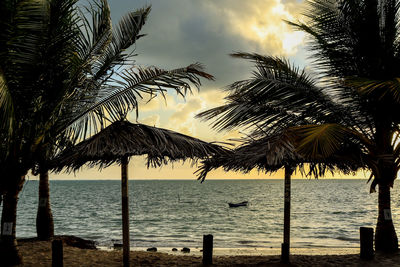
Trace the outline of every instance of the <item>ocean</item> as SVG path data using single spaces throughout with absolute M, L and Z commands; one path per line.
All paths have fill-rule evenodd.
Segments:
M 283 236 L 283 180 L 207 180 L 202 184 L 194 180 L 129 180 L 130 226 L 131 247 L 201 247 L 203 234 L 214 234 L 214 248 L 259 248 L 280 247 Z M 377 215 L 377 193 L 371 194 L 366 180 L 324 179 L 301 179 L 292 181 L 291 247 L 357 247 L 359 240 L 359 226 L 375 227 Z M 115 243 L 121 243 L 122 236 L 120 180 L 102 181 L 71 180 L 67 181 L 50 181 L 51 201 L 56 235 L 74 235 L 87 239 L 95 240 L 100 247 L 110 247 Z M 32 237 L 36 235 L 35 222 L 38 200 L 38 181 L 28 181 L 20 195 L 17 217 L 17 237 Z M 398 182 L 392 192 L 392 214 L 396 229 L 400 232 L 399 217 L 400 200 Z M 229 208 L 227 202 L 249 201 L 249 207 Z

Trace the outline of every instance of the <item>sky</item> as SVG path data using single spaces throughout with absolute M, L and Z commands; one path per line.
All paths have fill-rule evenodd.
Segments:
M 215 76 L 215 81 L 204 81 L 199 92 L 194 87 L 193 94 L 187 95 L 185 99 L 171 92 L 165 99 L 161 97 L 148 102 L 144 99 L 139 106 L 139 118 L 133 113 L 127 118 L 132 122 L 136 121 L 153 126 L 174 130 L 207 141 L 223 141 L 241 136 L 240 131 L 218 132 L 209 127 L 211 122 L 204 122 L 193 117 L 200 112 L 224 103 L 224 87 L 236 81 L 251 77 L 252 65 L 243 60 L 230 57 L 230 53 L 240 51 L 287 57 L 299 67 L 308 67 L 306 48 L 306 36 L 301 32 L 293 31 L 283 20 L 299 20 L 304 9 L 304 2 L 300 0 L 144 0 L 127 1 L 109 0 L 113 24 L 116 24 L 127 11 L 151 5 L 152 11 L 142 31 L 146 36 L 138 41 L 135 48 L 135 64 L 142 66 L 155 66 L 165 69 L 172 69 L 186 66 L 192 63 L 199 62 L 205 65 L 207 72 Z M 193 173 L 197 168 L 188 163 L 168 165 L 158 169 L 147 169 L 144 157 L 132 157 L 129 166 L 129 179 L 196 179 Z M 112 166 L 102 170 L 84 168 L 76 173 L 51 175 L 52 179 L 120 179 L 120 166 Z M 246 174 L 216 170 L 209 174 L 208 179 L 253 178 L 283 178 L 283 170 L 273 174 L 263 174 L 256 171 Z M 364 178 L 364 173 L 359 173 L 348 178 Z M 298 172 L 294 177 L 302 178 Z M 338 174 L 333 177 L 346 177 Z

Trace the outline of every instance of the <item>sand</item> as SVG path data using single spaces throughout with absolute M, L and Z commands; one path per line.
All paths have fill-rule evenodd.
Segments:
M 385 255 L 377 254 L 374 260 L 368 261 L 359 259 L 358 249 L 354 248 L 338 248 L 320 249 L 296 248 L 291 251 L 294 255 L 291 256 L 291 266 L 400 266 L 400 253 L 389 255 Z M 81 249 L 64 244 L 64 266 L 122 266 L 122 251 L 118 250 Z M 180 252 L 159 252 L 131 251 L 131 266 L 201 266 L 201 254 L 198 249 L 193 249 L 195 253 L 184 254 Z M 213 260 L 214 266 L 285 266 L 280 263 L 280 256 L 271 254 L 279 254 L 279 249 L 256 249 L 258 254 L 246 255 L 242 251 L 236 255 L 231 254 L 237 249 L 231 249 L 228 251 L 231 255 L 221 255 L 224 250 L 216 249 Z M 24 262 L 22 266 L 51 266 L 51 242 L 47 241 L 33 241 L 29 242 L 19 242 L 19 248 Z

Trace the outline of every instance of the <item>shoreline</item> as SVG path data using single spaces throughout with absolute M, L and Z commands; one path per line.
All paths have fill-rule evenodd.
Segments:
M 292 246 L 290 249 L 290 255 L 336 255 L 357 254 L 361 251 L 358 246 L 349 247 L 327 246 L 322 247 L 314 246 L 306 246 L 302 247 L 298 246 Z M 274 255 L 280 255 L 281 251 L 281 247 L 233 247 L 227 248 L 213 247 L 213 255 L 218 256 L 251 256 Z M 121 251 L 123 246 L 116 248 L 109 246 L 99 246 L 96 241 L 72 235 L 57 235 L 52 239 L 61 239 L 66 246 L 74 247 L 84 249 L 93 249 L 106 252 L 117 251 Z M 202 243 L 197 246 L 188 246 L 191 252 L 187 253 L 181 252 L 182 247 L 178 246 L 172 247 L 156 247 L 158 252 L 172 255 L 181 256 L 193 255 L 198 256 L 202 256 Z M 34 237 L 29 237 L 25 238 L 17 238 L 18 245 L 29 243 L 43 242 Z M 148 247 L 134 247 L 130 246 L 130 252 L 147 252 Z M 177 251 L 172 251 L 173 247 L 177 249 Z M 47 243 L 52 241 L 43 241 Z
M 377 253 L 374 260 L 366 261 L 360 259 L 359 252 L 359 248 L 291 248 L 291 265 L 302 266 L 399 266 L 400 260 L 400 252 L 394 254 L 386 255 Z M 237 248 L 225 249 L 216 248 L 214 251 L 213 260 L 214 266 L 288 266 L 280 264 L 280 249 L 276 248 L 253 249 L 258 254 L 247 255 L 248 249 Z M 142 248 L 137 248 L 130 252 L 131 266 L 201 266 L 202 256 L 199 248 L 191 250 L 191 253 L 173 252 L 164 252 L 165 248 L 161 248 L 156 252 L 138 251 Z M 122 250 L 111 250 L 80 248 L 69 245 L 64 240 L 64 266 L 122 266 Z M 51 266 L 51 241 L 27 240 L 29 241 L 19 242 L 18 246 L 24 262 L 23 266 Z
M 280 255 L 282 249 L 277 247 L 269 248 L 255 248 L 241 247 L 239 248 L 213 248 L 213 255 L 218 256 L 264 256 Z M 359 254 L 361 248 L 357 247 L 291 247 L 289 252 L 293 255 L 340 255 L 355 254 Z M 202 247 L 196 247 L 194 248 L 190 247 L 190 253 L 184 253 L 180 251 L 183 247 L 175 247 L 179 250 L 175 252 L 172 251 L 172 247 L 157 247 L 157 252 L 180 256 L 194 255 L 198 256 L 202 256 Z M 129 251 L 142 251 L 146 252 L 147 247 L 134 247 Z M 112 248 L 96 247 L 100 250 L 109 251 L 115 250 Z

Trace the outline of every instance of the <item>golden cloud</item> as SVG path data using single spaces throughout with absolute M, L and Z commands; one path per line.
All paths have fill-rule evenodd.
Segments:
M 169 118 L 172 120 L 177 123 L 182 123 L 190 119 L 190 120 L 194 117 L 195 113 L 203 107 L 203 101 L 197 96 L 193 96 L 185 103 L 181 103 L 177 105 L 176 106 L 176 112 Z
M 139 112 L 146 111 L 153 111 L 161 109 L 168 109 L 172 107 L 174 107 L 174 105 L 170 105 L 175 102 L 173 96 L 170 94 L 165 94 L 165 99 L 162 95 L 158 95 L 154 98 L 150 98 L 148 95 L 144 95 L 144 99 L 138 99 L 139 111 Z
M 156 114 L 154 115 L 148 116 L 142 119 L 139 118 L 139 122 L 144 124 L 152 126 L 156 126 L 156 128 L 159 124 L 160 126 L 160 116 Z
M 296 1 L 282 3 L 282 0 L 253 0 L 251 1 L 231 1 L 225 5 L 221 5 L 220 1 L 216 2 L 207 2 L 214 10 L 219 10 L 218 14 L 223 20 L 228 22 L 228 27 L 234 32 L 245 38 L 254 42 L 263 50 L 267 51 L 271 54 L 276 54 L 288 56 L 296 53 L 298 47 L 304 43 L 304 33 L 300 32 L 295 32 L 284 20 L 294 21 L 301 16 L 299 13 L 302 9 L 303 4 Z

